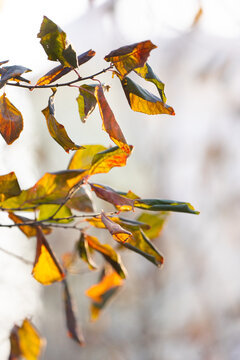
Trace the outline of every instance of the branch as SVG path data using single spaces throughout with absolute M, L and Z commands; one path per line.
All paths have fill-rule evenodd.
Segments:
M 28 265 L 33 265 L 33 262 L 25 259 L 20 256 L 8 251 L 9 250 L 6 250 L 0 247 L 0 251 L 4 252 L 4 253 L 17 259 L 23 262 Z
M 111 69 L 112 69 L 113 66 L 111 64 L 110 66 L 92 75 L 85 77 L 78 77 L 77 79 L 64 83 L 51 84 L 43 85 L 25 85 L 18 83 L 12 83 L 8 82 L 4 85 L 8 85 L 17 87 L 26 88 L 31 90 L 33 89 L 37 89 L 57 87 L 69 86 L 80 81 L 84 81 L 90 79 L 91 81 L 95 77 L 104 73 Z

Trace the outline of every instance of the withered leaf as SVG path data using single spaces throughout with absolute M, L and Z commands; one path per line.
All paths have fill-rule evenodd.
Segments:
M 0 98 L 0 132 L 4 139 L 8 145 L 12 144 L 19 136 L 20 134 L 23 129 L 23 120 L 22 115 L 18 109 L 10 102 L 6 96 L 5 92 Z
M 62 282 L 63 286 L 63 294 L 65 310 L 66 318 L 66 322 L 68 331 L 68 335 L 81 346 L 82 346 L 86 343 L 85 342 L 84 338 L 77 321 L 76 312 L 76 307 L 73 301 L 71 293 L 70 293 L 68 284 L 65 278 Z
M 79 95 L 76 99 L 78 104 L 78 109 L 80 117 L 82 122 L 85 122 L 88 116 L 92 113 L 96 106 L 97 102 L 95 95 L 94 97 L 94 92 L 97 85 L 91 85 L 83 84 L 79 89 Z
M 5 85 L 7 81 L 11 79 L 16 80 L 14 79 L 19 80 L 19 76 L 24 73 L 31 71 L 31 70 L 23 66 L 17 65 L 13 65 L 15 66 L 10 66 L 2 67 L 0 72 L 1 74 L 0 84 L 0 88 L 1 88 Z M 25 80 L 24 77 L 23 80 Z M 20 79 L 21 81 L 21 78 Z
M 76 53 L 73 49 L 71 44 L 67 40 L 66 34 L 61 28 L 48 18 L 44 16 L 41 26 L 40 31 L 37 36 L 37 37 L 41 39 L 40 42 L 44 49 L 47 55 L 49 60 L 56 61 L 58 60 L 64 66 L 69 66 L 75 68 L 78 66 Z
M 10 172 L 10 173 L 0 176 L 0 202 L 2 202 L 7 199 L 15 196 L 19 195 L 21 191 L 17 178 L 14 172 Z
M 97 100 L 99 108 L 100 113 L 103 123 L 102 127 L 108 134 L 113 142 L 128 154 L 131 152 L 130 146 L 128 145 L 122 132 L 109 105 L 108 104 L 104 95 L 102 86 L 101 85 L 97 85 L 95 89 L 95 96 Z
M 37 231 L 37 242 L 36 255 L 34 265 L 32 272 L 34 278 L 39 282 L 44 285 L 49 285 L 57 281 L 62 281 L 65 276 L 64 272 L 60 264 L 53 253 L 51 249 L 40 228 L 38 226 Z
M 145 113 L 149 115 L 166 114 L 171 115 L 175 115 L 173 108 L 167 105 L 159 98 L 145 89 L 143 88 L 128 77 L 121 80 L 121 83 L 127 99 L 130 106 L 132 110 L 139 112 Z
M 86 235 L 83 233 L 82 232 L 79 240 L 76 245 L 77 250 L 80 257 L 82 259 L 86 262 L 91 270 L 95 270 L 97 267 L 92 258 L 91 257 L 89 249 L 89 244 L 87 240 Z
M 119 49 L 111 51 L 108 55 L 106 55 L 104 59 L 109 62 L 113 63 L 116 68 L 121 75 L 124 76 L 134 69 L 144 66 L 145 62 L 146 62 L 148 57 L 149 57 L 150 51 L 157 47 L 149 40 L 145 41 L 126 46 L 120 47 Z
M 113 221 L 108 217 L 107 217 L 103 211 L 102 211 L 101 215 L 101 219 L 105 226 L 108 230 L 112 236 L 115 240 L 121 242 L 125 242 L 129 240 L 129 238 L 132 238 L 132 233 L 124 229 L 118 224 Z
M 84 212 L 92 212 L 96 211 L 95 206 L 95 205 L 92 200 L 92 196 L 90 191 L 82 186 L 76 193 L 72 196 L 70 200 L 68 200 L 67 205 L 69 208 Z
M 57 122 L 57 121 L 54 116 L 54 98 L 56 91 L 57 90 L 53 90 L 53 94 L 49 97 L 48 107 L 42 110 L 42 112 L 45 116 L 49 132 L 53 139 L 63 147 L 66 152 L 69 152 L 69 150 L 77 150 L 82 148 L 82 146 L 77 145 L 74 143 L 72 141 L 69 137 L 63 125 Z

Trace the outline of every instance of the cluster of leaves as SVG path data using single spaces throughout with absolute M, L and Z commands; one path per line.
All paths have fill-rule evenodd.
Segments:
M 120 81 L 130 107 L 135 111 L 153 115 L 160 114 L 174 115 L 173 107 L 167 106 L 164 85 L 154 73 L 147 61 L 151 50 L 157 47 L 149 40 L 120 48 L 109 53 L 104 59 L 111 64 L 108 68 L 86 78 L 82 78 L 77 71 L 79 67 L 94 56 L 95 52 L 90 50 L 78 56 L 72 46 L 67 40 L 66 33 L 50 19 L 44 17 L 38 36 L 49 60 L 60 61 L 59 65 L 40 78 L 35 85 L 22 84 L 28 80 L 21 76 L 30 70 L 22 66 L 5 66 L 6 61 L 1 62 L 0 72 L 1 76 L 0 87 L 11 85 L 31 89 L 53 88 L 47 106 L 42 112 L 45 118 L 50 135 L 65 151 L 76 150 L 72 157 L 66 170 L 44 174 L 30 189 L 21 190 L 16 176 L 13 172 L 0 176 L 0 209 L 8 213 L 12 223 L 0 225 L 10 228 L 16 226 L 29 238 L 36 237 L 36 253 L 32 271 L 33 277 L 44 286 L 60 281 L 63 288 L 67 329 L 71 338 L 81 345 L 85 342 L 78 325 L 67 278 L 68 274 L 75 272 L 79 261 L 85 261 L 91 271 L 101 270 L 98 282 L 86 290 L 86 294 L 91 300 L 91 319 L 96 320 L 104 306 L 123 284 L 127 276 L 127 272 L 121 260 L 120 252 L 126 248 L 144 257 L 159 268 L 164 262 L 163 256 L 153 242 L 159 235 L 170 211 L 198 214 L 190 203 L 169 200 L 153 199 L 142 199 L 131 191 L 125 192 L 117 191 L 106 185 L 90 182 L 90 178 L 96 174 L 108 173 L 113 167 L 125 166 L 128 158 L 131 154 L 133 146 L 128 144 L 103 93 L 110 88 L 102 84 L 96 77 L 107 71 L 111 71 Z M 77 101 L 80 118 L 84 123 L 97 105 L 102 119 L 102 126 L 116 146 L 108 148 L 101 145 L 76 145 L 69 137 L 64 127 L 55 119 L 54 102 L 57 86 L 69 86 L 87 79 L 91 81 L 80 86 Z M 9 359 L 38 359 L 43 341 L 29 320 L 25 319 L 20 327 L 15 325 L 10 335 L 11 345 L 11 353 Z M 8 145 L 18 138 L 23 128 L 23 119 L 21 113 L 7 98 L 5 92 L 0 99 L 0 132 Z M 47 236 L 55 228 L 75 229 L 79 234 L 72 252 L 63 255 L 61 260 L 56 257 L 49 244 Z M 149 92 L 136 83 L 128 75 L 133 72 L 155 85 L 160 97 Z M 89 190 L 93 191 L 97 197 L 113 205 L 113 211 L 97 213 Z M 112 244 L 102 244 L 98 238 L 91 235 L 91 227 L 108 231 L 113 240 Z M 54 82 L 72 71 L 77 74 L 77 78 L 69 82 L 58 84 Z M 132 219 L 122 217 L 120 213 L 134 211 L 135 207 L 144 211 Z M 103 261 L 100 267 L 95 263 L 94 252 L 101 254 Z M 21 216 L 19 212 L 29 213 L 29 217 Z

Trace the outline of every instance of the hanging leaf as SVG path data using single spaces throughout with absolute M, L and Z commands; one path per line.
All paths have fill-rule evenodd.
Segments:
M 81 188 L 77 191 L 76 192 L 67 203 L 67 206 L 72 209 L 83 212 L 94 212 L 96 211 L 95 206 L 95 204 L 93 203 L 91 194 L 89 190 L 84 188 L 85 187 L 79 187 Z
M 83 233 L 82 232 L 79 240 L 77 243 L 76 247 L 79 255 L 81 259 L 83 259 L 88 265 L 90 270 L 94 270 L 98 268 L 91 257 L 89 249 L 89 244 L 87 240 L 86 235 Z
M 49 285 L 57 281 L 61 281 L 64 279 L 65 275 L 58 261 L 54 255 L 40 228 L 38 226 L 37 231 L 37 244 L 36 255 L 34 265 L 32 272 L 34 278 L 39 282 L 44 285 Z
M 124 151 L 118 147 L 112 147 L 108 149 L 100 145 L 84 145 L 84 149 L 80 151 L 76 151 L 71 160 L 68 167 L 70 169 L 86 169 L 89 175 L 92 175 L 100 173 L 106 173 L 110 171 L 114 167 L 118 167 L 125 166 L 128 156 L 129 158 L 130 153 L 128 154 Z M 133 147 L 130 144 L 130 150 L 132 151 Z
M 120 218 L 116 216 L 111 216 L 111 220 L 116 223 L 128 230 L 130 231 L 135 230 L 139 230 L 140 228 L 144 230 L 149 230 L 150 228 L 150 226 L 148 224 L 144 223 L 134 220 L 127 219 L 123 218 Z M 107 229 L 99 216 L 93 216 L 95 217 L 86 218 L 85 221 L 86 221 L 91 225 L 97 228 L 103 229 Z
M 125 242 L 129 240 L 132 236 L 132 233 L 124 229 L 118 224 L 116 223 L 106 216 L 104 212 L 102 211 L 101 215 L 101 219 L 105 226 L 108 230 L 112 236 L 115 240 L 121 242 Z
M 96 237 L 95 237 L 85 234 L 84 237 L 88 243 L 89 247 L 100 253 L 104 258 L 112 267 L 118 274 L 122 279 L 125 279 L 127 273 L 125 268 L 121 260 L 120 255 L 115 252 L 115 251 L 110 245 L 106 244 L 101 244 Z
M 149 115 L 166 114 L 171 115 L 175 115 L 174 109 L 167 105 L 156 96 L 140 86 L 128 77 L 125 77 L 121 82 L 124 91 L 129 104 L 132 110 L 139 112 L 145 113 Z
M 23 120 L 22 115 L 18 109 L 10 102 L 6 96 L 5 92 L 0 98 L 0 132 L 4 139 L 8 145 L 12 144 L 19 136 L 20 134 L 23 129 Z
M 62 282 L 63 286 L 63 295 L 65 308 L 66 320 L 67 327 L 68 331 L 68 335 L 81 346 L 85 345 L 85 341 L 83 335 L 77 322 L 76 312 L 76 308 L 74 303 L 73 302 L 71 293 L 70 293 L 68 284 L 65 278 Z
M 82 122 L 85 123 L 88 116 L 92 113 L 95 108 L 97 101 L 94 95 L 94 92 L 97 85 L 89 85 L 85 84 L 80 86 L 79 89 L 79 95 L 76 99 L 78 104 L 78 109 L 80 117 Z
M 53 139 L 61 145 L 67 153 L 71 150 L 77 150 L 82 148 L 82 146 L 79 146 L 72 142 L 72 141 L 68 136 L 66 131 L 63 125 L 59 124 L 56 120 L 54 116 L 54 98 L 56 91 L 56 89 L 51 89 L 53 90 L 53 94 L 49 97 L 48 107 L 42 110 L 42 112 L 45 116 L 49 132 Z
M 144 230 L 145 233 L 147 237 L 151 240 L 152 240 L 158 237 L 160 234 L 169 215 L 169 213 L 165 212 L 161 212 L 157 214 L 146 213 L 142 213 L 137 219 L 138 221 L 146 223 L 150 226 L 150 229 L 148 230 Z
M 66 170 L 62 171 L 53 173 L 45 173 L 43 177 L 32 187 L 26 190 L 23 190 L 18 196 L 12 197 L 4 201 L 1 205 L 5 208 L 11 210 L 17 208 L 26 209 L 30 207 L 37 207 L 41 204 L 48 203 L 60 204 L 64 201 L 70 190 L 84 178 L 85 174 L 84 170 Z
M 75 68 L 78 66 L 76 53 L 73 49 L 71 44 L 67 41 L 66 34 L 63 30 L 52 21 L 48 17 L 44 16 L 41 26 L 40 31 L 37 36 L 37 37 L 41 39 L 40 42 L 49 58 L 47 59 L 54 61 L 59 61 L 64 66 L 69 66 Z
M 0 88 L 1 88 L 5 85 L 7 81 L 11 79 L 14 80 L 19 80 L 19 76 L 24 73 L 28 72 L 32 71 L 31 70 L 25 67 L 18 65 L 13 65 L 15 66 L 10 66 L 2 67 L 0 70 L 1 75 L 0 84 Z M 26 81 L 26 79 L 22 78 L 20 78 L 20 80 L 23 79 Z M 29 82 L 28 79 L 27 82 Z
M 16 176 L 14 172 L 10 172 L 10 173 L 0 176 L 0 202 L 2 202 L 7 199 L 20 194 L 21 190 Z
M 135 200 L 134 206 L 141 209 L 153 211 L 166 211 L 181 212 L 195 214 L 199 214 L 199 211 L 196 211 L 193 206 L 189 203 L 170 200 L 150 199 L 137 199 L 139 200 Z
M 65 75 L 72 71 L 72 67 L 65 66 L 61 65 L 59 65 L 51 70 L 43 76 L 38 80 L 35 86 L 40 86 L 50 84 L 56 81 Z M 79 66 L 91 59 L 95 54 L 95 51 L 91 50 L 88 50 L 88 51 L 82 54 L 77 57 L 78 62 L 78 66 Z
M 146 63 L 143 67 L 139 68 L 137 68 L 134 70 L 136 73 L 147 81 L 151 82 L 155 84 L 158 90 L 160 96 L 163 102 L 166 103 L 167 100 L 165 95 L 164 90 L 165 85 L 154 73 L 152 69 L 148 63 Z
M 109 62 L 113 63 L 116 68 L 121 75 L 124 76 L 134 69 L 144 66 L 145 62 L 146 62 L 148 57 L 149 57 L 150 51 L 157 47 L 149 40 L 145 41 L 126 46 L 120 47 L 119 49 L 111 51 L 108 55 L 106 55 L 104 59 Z
M 37 220 L 39 221 L 51 218 L 52 219 L 48 220 L 49 222 L 66 223 L 73 221 L 73 219 L 67 219 L 68 218 L 72 216 L 72 213 L 68 206 L 65 205 L 60 208 L 60 210 L 56 213 L 56 212 L 59 209 L 60 205 L 52 204 L 47 204 L 43 205 L 40 205 L 38 208 L 39 212 Z M 62 219 L 60 218 L 66 218 L 66 219 Z M 60 219 L 62 220 L 56 220 L 59 219 Z M 55 215 L 53 214 L 57 213 Z M 53 218 L 50 217 L 54 216 L 53 217 Z
M 114 205 L 118 210 L 123 211 L 127 211 L 134 210 L 134 200 L 130 199 L 127 198 L 120 195 L 111 188 L 109 187 L 98 184 L 94 184 L 90 183 L 89 184 L 98 197 Z
M 37 235 L 37 231 L 36 226 L 27 225 L 23 225 L 18 227 L 28 238 L 33 237 Z M 9 218 L 16 224 L 21 224 L 25 222 L 30 222 L 31 220 L 31 219 L 17 215 L 11 212 L 9 212 Z M 42 228 L 42 230 L 44 234 L 48 234 L 51 233 L 51 229 L 46 227 L 44 228 Z
M 27 360 L 36 360 L 40 359 L 41 353 L 45 344 L 45 339 L 42 338 L 37 330 L 30 321 L 29 319 L 25 319 L 21 326 L 15 325 L 11 331 L 10 336 L 10 351 L 9 360 L 19 360 L 23 358 Z
M 147 237 L 141 229 L 140 230 L 136 230 L 132 232 L 133 236 L 123 243 L 121 241 L 121 245 L 141 255 L 151 262 L 155 265 L 159 267 L 163 264 L 164 260 L 163 256 L 160 253 Z
M 103 90 L 101 85 L 97 85 L 95 89 L 95 96 L 97 100 L 101 117 L 103 122 L 102 128 L 107 132 L 113 142 L 128 154 L 132 151 L 130 147 L 127 143 L 123 134 L 117 122 L 111 109 L 108 104 L 104 95 Z
M 102 278 L 99 283 L 92 286 L 86 291 L 86 295 L 91 298 L 93 302 L 91 306 L 91 320 L 94 321 L 99 317 L 100 312 L 104 307 L 106 304 L 123 284 L 123 281 L 121 277 L 114 271 L 110 272 L 106 274 L 104 273 Z

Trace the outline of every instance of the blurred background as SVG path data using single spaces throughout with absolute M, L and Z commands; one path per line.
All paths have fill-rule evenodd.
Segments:
M 47 58 L 36 36 L 44 14 L 64 29 L 79 54 L 92 48 L 97 55 L 79 69 L 82 77 L 104 68 L 107 64 L 103 59 L 110 51 L 124 45 L 148 39 L 159 47 L 150 54 L 149 63 L 166 86 L 167 103 L 175 108 L 176 116 L 149 116 L 131 111 L 117 79 L 112 79 L 110 74 L 102 75 L 100 80 L 112 86 L 107 98 L 129 144 L 136 146 L 125 168 L 113 169 L 110 173 L 96 176 L 93 180 L 123 191 L 131 190 L 145 198 L 163 198 L 190 202 L 202 213 L 198 216 L 172 213 L 156 245 L 165 256 L 165 264 L 161 271 L 134 253 L 124 253 L 123 260 L 129 274 L 127 281 L 116 297 L 103 312 L 96 323 L 89 323 L 89 302 L 83 292 L 97 281 L 97 273 L 87 273 L 69 278 L 72 292 L 76 299 L 78 313 L 87 344 L 82 349 L 67 337 L 60 283 L 43 288 L 31 277 L 31 267 L 0 251 L 0 359 L 7 360 L 9 352 L 9 332 L 15 323 L 20 323 L 28 315 L 48 341 L 42 359 L 147 360 L 238 360 L 240 356 L 240 283 L 238 278 L 240 271 L 240 227 L 239 223 L 240 209 L 240 152 L 239 145 L 240 123 L 240 81 L 240 5 L 238 0 L 168 0 L 103 0 L 59 1 L 2 0 L 0 10 L 1 60 L 10 59 L 11 64 L 23 65 L 33 70 L 32 83 L 54 66 Z M 31 187 L 45 172 L 66 169 L 70 157 L 50 137 L 41 110 L 46 107 L 50 91 L 34 91 L 30 94 L 22 89 L 6 87 L 7 98 L 23 113 L 24 130 L 19 139 L 10 147 L 0 138 L 1 175 L 15 171 L 22 188 Z M 83 125 L 77 112 L 77 89 L 68 88 L 57 91 L 55 104 L 57 120 L 64 125 L 71 139 L 78 144 L 97 144 L 110 145 L 108 137 L 101 129 L 101 120 L 97 109 Z M 1 229 L 0 247 L 30 260 L 34 258 L 35 241 L 26 239 L 17 229 Z M 74 232 L 55 231 L 48 239 L 58 255 L 71 250 L 78 235 Z M 149 91 L 155 91 L 151 84 L 143 84 Z M 1 223 L 6 223 L 7 218 L 1 213 Z M 101 241 L 109 241 L 104 232 Z M 98 203 L 99 210 L 107 204 Z

